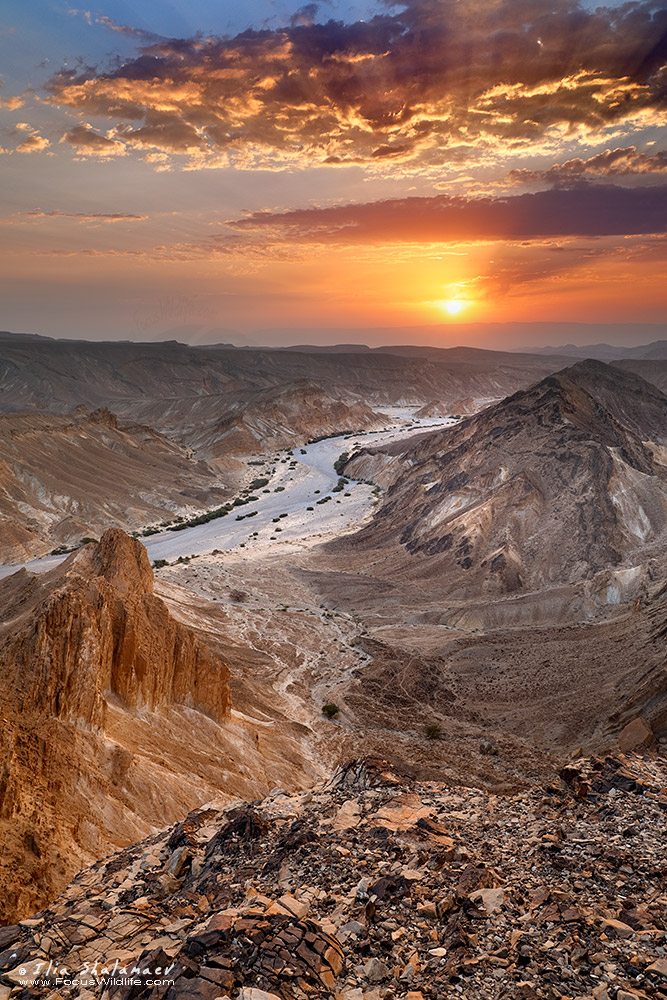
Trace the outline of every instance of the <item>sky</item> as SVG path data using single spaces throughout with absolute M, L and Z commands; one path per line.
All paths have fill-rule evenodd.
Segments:
M 81 7 L 59 0 L 3 0 L 0 9 L 0 328 L 60 337 L 250 343 L 318 342 L 368 328 L 366 343 L 392 340 L 387 328 L 419 328 L 421 342 L 445 346 L 460 342 L 456 326 L 479 327 L 478 346 L 512 347 L 507 325 L 491 333 L 488 324 L 521 324 L 523 343 L 535 342 L 531 322 L 637 323 L 637 341 L 644 340 L 641 325 L 667 322 L 667 0 L 601 4 L 583 0 L 337 0 L 299 5 L 288 0 L 144 0 L 102 0 L 99 6 Z

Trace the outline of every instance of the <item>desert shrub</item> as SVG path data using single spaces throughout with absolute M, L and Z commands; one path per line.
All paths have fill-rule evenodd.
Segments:
M 331 702 L 323 705 L 322 708 L 322 712 L 327 718 L 332 719 L 338 715 L 340 711 L 339 707 L 335 703 Z
M 441 739 L 443 734 L 441 726 L 437 723 L 427 723 L 424 728 L 424 733 L 427 739 L 434 740 Z
M 166 559 L 155 559 L 152 565 L 154 569 L 159 569 L 165 566 L 170 565 Z
M 349 453 L 346 451 L 341 453 L 334 463 L 333 466 L 335 471 L 339 476 L 343 474 L 343 469 L 349 458 Z

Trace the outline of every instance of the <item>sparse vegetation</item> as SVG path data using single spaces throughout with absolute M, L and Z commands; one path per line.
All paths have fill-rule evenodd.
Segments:
M 338 715 L 340 711 L 339 707 L 333 702 L 329 702 L 322 706 L 322 712 L 326 717 L 330 719 L 334 719 Z
M 170 531 L 179 531 L 191 527 L 207 523 L 213 520 L 227 515 L 231 509 L 227 504 L 187 520 L 179 517 L 176 522 L 166 529 Z M 247 499 L 233 502 L 235 506 L 249 502 Z
M 155 559 L 152 565 L 154 569 L 159 569 L 165 566 L 170 565 L 166 559 Z
M 427 739 L 432 740 L 438 740 L 442 738 L 443 734 L 441 726 L 437 723 L 427 723 L 424 728 L 424 733 Z

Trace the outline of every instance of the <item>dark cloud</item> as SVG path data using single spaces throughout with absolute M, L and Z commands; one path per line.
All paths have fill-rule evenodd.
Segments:
M 429 243 L 510 240 L 539 240 L 548 237 L 594 237 L 614 235 L 664 233 L 667 227 L 667 185 L 647 188 L 625 188 L 610 185 L 603 186 L 555 189 L 504 198 L 489 197 L 469 199 L 444 195 L 429 197 L 414 197 L 325 208 L 300 209 L 281 213 L 259 212 L 227 224 L 239 232 L 264 232 L 299 242 L 321 242 L 350 244 L 402 242 Z
M 279 30 L 249 30 L 232 38 L 161 39 L 142 47 L 138 56 L 107 72 L 64 70 L 50 82 L 52 101 L 86 114 L 107 117 L 126 138 L 168 153 L 188 153 L 190 166 L 232 163 L 247 166 L 299 163 L 380 163 L 386 159 L 433 165 L 448 163 L 452 147 L 466 147 L 471 155 L 500 155 L 603 135 L 611 125 L 618 132 L 659 122 L 667 106 L 665 55 L 667 11 L 664 0 L 651 0 L 592 10 L 570 0 L 410 0 L 402 10 L 394 6 L 365 22 L 317 24 L 315 4 L 304 6 L 289 26 Z M 189 137 L 175 144 L 174 133 Z
M 555 185 L 564 185 L 579 184 L 587 179 L 592 178 L 641 174 L 660 174 L 667 173 L 667 151 L 648 153 L 639 152 L 634 145 L 610 150 L 605 150 L 585 160 L 581 158 L 574 158 L 541 171 L 526 169 L 515 169 L 509 172 L 508 179 L 513 183 L 524 183 L 545 182 Z
M 290 27 L 311 26 L 314 22 L 319 9 L 319 4 L 315 3 L 308 3 L 300 8 L 290 19 Z

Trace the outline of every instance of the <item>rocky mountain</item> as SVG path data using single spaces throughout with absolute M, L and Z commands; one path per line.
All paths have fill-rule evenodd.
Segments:
M 98 537 L 112 522 L 129 529 L 172 518 L 182 512 L 199 512 L 202 508 L 222 503 L 228 492 L 220 485 L 219 475 L 203 461 L 193 459 L 190 451 L 145 426 L 120 421 L 106 408 L 92 412 L 80 407 L 71 415 L 50 415 L 39 413 L 0 415 L 0 515 L 4 519 L 0 547 L 0 562 L 17 562 L 36 555 L 44 555 L 59 546 L 75 546 L 85 537 Z
M 221 793 L 229 798 L 266 791 L 278 780 L 299 784 L 303 770 L 295 760 L 288 735 L 276 733 L 273 754 L 259 758 L 255 728 L 245 716 L 232 718 L 228 667 L 191 628 L 176 620 L 153 590 L 153 576 L 144 547 L 117 529 L 109 529 L 98 544 L 87 544 L 56 570 L 39 577 L 21 571 L 0 582 L 0 663 L 0 700 L 2 707 L 0 794 L 0 839 L 4 847 L 0 864 L 0 920 L 26 916 L 55 896 L 82 866 L 146 836 Z
M 632 374 L 589 360 L 558 373 L 447 430 L 424 436 L 418 443 L 357 452 L 343 468 L 352 477 L 369 476 L 390 485 L 385 498 L 369 525 L 339 545 L 348 550 L 363 551 L 377 574 L 399 572 L 428 581 L 433 589 L 466 598 L 526 592 L 590 579 L 599 574 L 617 574 L 620 587 L 630 571 L 638 590 L 652 575 L 655 561 L 664 558 L 667 522 L 667 399 L 658 389 Z
M 19 997 L 107 997 L 111 1000 L 144 1000 L 233 997 L 237 1000 L 302 1000 L 308 998 L 437 1000 L 449 994 L 469 1000 L 562 1000 L 645 1000 L 667 996 L 667 963 L 663 946 L 667 917 L 667 897 L 661 884 L 667 803 L 665 757 L 649 751 L 644 757 L 623 754 L 573 762 L 527 793 L 505 796 L 418 781 L 378 760 L 355 760 L 338 768 L 330 780 L 303 794 L 289 795 L 276 788 L 266 800 L 198 809 L 181 822 L 81 873 L 57 899 L 30 920 L 1 930 L 0 988 Z

